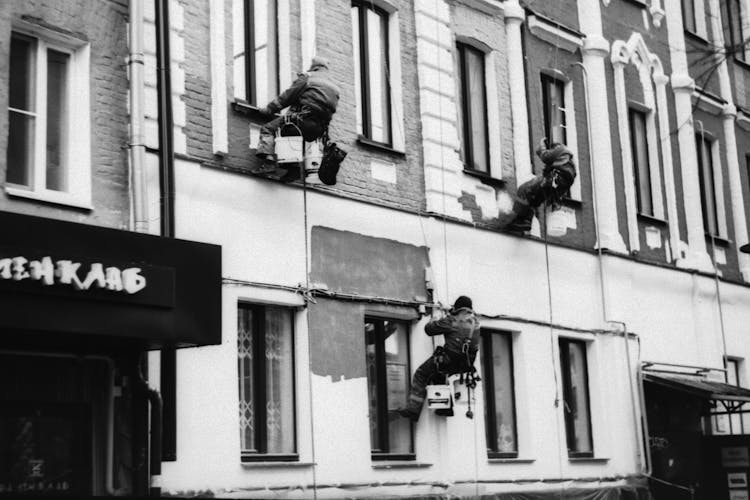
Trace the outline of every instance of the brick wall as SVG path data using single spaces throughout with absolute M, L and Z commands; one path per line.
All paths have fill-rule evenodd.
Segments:
M 127 46 L 127 2 L 123 0 L 104 1 L 96 0 L 7 0 L 0 3 L 0 109 L 7 110 L 10 37 L 13 22 L 24 18 L 34 23 L 70 33 L 77 38 L 88 40 L 90 48 L 91 152 L 92 197 L 93 210 L 67 209 L 37 202 L 10 198 L 0 190 L 0 210 L 27 213 L 47 217 L 68 219 L 98 225 L 126 228 L 129 220 L 128 169 L 128 114 L 127 101 L 128 83 L 126 70 Z M 7 157 L 7 141 L 8 135 L 7 112 L 1 112 L 0 120 L 0 183 L 4 183 Z

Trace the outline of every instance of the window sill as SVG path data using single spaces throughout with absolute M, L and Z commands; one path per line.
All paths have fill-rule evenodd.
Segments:
M 702 44 L 708 45 L 709 43 L 708 39 L 696 33 L 686 29 L 684 31 L 685 37 L 694 41 L 698 42 Z
M 432 463 L 428 463 L 405 460 L 394 460 L 392 461 L 385 461 L 372 464 L 372 468 L 377 470 L 388 469 L 415 468 L 426 468 L 434 466 Z
M 261 464 L 265 465 L 272 464 L 287 465 L 299 463 L 299 456 L 296 454 L 243 454 L 241 458 L 242 464 L 252 465 Z
M 289 467 L 296 468 L 307 467 L 311 467 L 316 464 L 312 462 L 290 462 L 268 461 L 247 462 L 243 461 L 240 465 L 244 468 L 252 469 L 257 468 L 280 468 Z
M 83 197 L 76 197 L 68 194 L 51 191 L 46 191 L 40 192 L 6 186 L 5 191 L 8 196 L 28 199 L 63 206 L 91 211 L 93 207 L 89 201 L 83 199 Z
M 633 4 L 637 6 L 642 8 L 646 8 L 647 6 L 644 0 L 626 0 L 627 3 Z
M 260 108 L 245 101 L 237 99 L 231 104 L 234 111 L 238 113 L 246 116 L 253 121 L 262 122 L 268 121 L 270 117 L 260 112 Z
M 381 151 L 400 156 L 405 157 L 407 153 L 394 149 L 391 145 L 372 140 L 362 135 L 358 135 L 357 140 L 359 144 L 375 150 Z
M 564 197 L 561 201 L 562 205 L 564 205 L 571 208 L 578 209 L 582 208 L 583 204 L 583 201 L 579 199 L 567 197 Z
M 527 458 L 515 458 L 505 457 L 507 458 L 500 457 L 496 457 L 488 456 L 487 463 L 492 464 L 530 464 L 535 462 L 535 459 Z
M 709 242 L 713 240 L 713 243 L 721 247 L 727 247 L 731 244 L 730 240 L 722 236 L 714 235 L 708 234 L 710 233 L 705 233 L 705 237 Z
M 658 218 L 648 214 L 638 213 L 637 216 L 638 220 L 646 223 L 653 224 L 666 227 L 669 223 L 664 219 Z
M 750 71 L 750 62 L 743 60 L 740 59 L 735 56 L 734 55 L 733 59 L 736 65 L 745 70 L 746 71 Z
M 593 457 L 569 457 L 569 462 L 572 463 L 604 464 L 608 463 L 610 459 L 609 458 Z
M 489 174 L 479 171 L 464 167 L 463 172 L 465 174 L 477 178 L 483 183 L 489 185 L 493 187 L 502 187 L 506 185 L 506 181 L 502 179 L 494 177 Z

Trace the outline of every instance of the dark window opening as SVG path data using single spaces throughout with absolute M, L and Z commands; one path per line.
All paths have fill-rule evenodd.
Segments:
M 485 74 L 485 53 L 467 44 L 457 43 L 460 95 L 461 103 L 460 109 L 462 118 L 461 131 L 462 147 L 461 151 L 466 168 L 489 174 L 490 170 L 490 162 L 487 105 L 487 94 Z
M 631 149 L 633 165 L 633 171 L 636 191 L 637 207 L 639 213 L 651 216 L 653 216 L 653 196 L 650 175 L 651 177 L 648 151 L 647 124 L 647 116 L 645 112 L 638 111 L 634 109 L 629 109 L 629 120 L 631 140 Z
M 413 430 L 411 420 L 404 418 L 396 418 L 395 410 L 406 406 L 409 397 L 410 381 L 410 369 L 408 343 L 408 323 L 395 320 L 366 317 L 364 327 L 368 389 L 370 434 L 372 459 L 400 459 L 409 460 L 414 459 Z
M 514 458 L 518 456 L 518 448 L 516 418 L 513 369 L 512 335 L 510 333 L 490 330 L 482 330 L 482 352 L 483 378 L 485 398 L 485 420 L 488 458 Z
M 245 304 L 238 304 L 238 358 L 241 452 L 243 460 L 291 460 L 297 460 L 295 411 L 294 354 L 293 310 L 288 308 Z
M 573 458 L 584 457 L 593 457 L 593 442 L 591 424 L 586 346 L 586 342 L 560 338 L 559 343 L 563 389 L 563 409 L 565 418 L 566 436 L 569 457 Z
M 702 136 L 701 134 L 697 134 L 696 138 L 700 187 L 702 213 L 704 225 L 704 230 L 710 235 L 715 236 L 719 236 L 719 224 L 717 210 L 716 188 L 714 181 L 714 167 L 712 149 L 713 144 L 711 140 Z

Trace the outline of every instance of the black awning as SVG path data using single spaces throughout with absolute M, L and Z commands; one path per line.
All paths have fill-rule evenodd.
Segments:
M 645 381 L 666 387 L 704 399 L 724 401 L 750 402 L 750 389 L 740 387 L 708 379 L 703 376 L 695 375 L 664 373 L 663 372 L 655 373 L 644 371 L 643 377 Z
M 96 226 L 0 211 L 0 348 L 13 344 L 46 346 L 51 343 L 65 343 L 77 337 L 83 344 L 89 341 L 111 343 L 113 347 L 128 344 L 157 348 L 164 346 L 188 347 L 221 344 L 221 246 L 169 238 Z

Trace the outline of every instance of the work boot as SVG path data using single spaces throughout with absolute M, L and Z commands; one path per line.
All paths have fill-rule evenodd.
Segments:
M 275 155 L 271 154 L 259 153 L 256 156 L 261 162 L 260 166 L 255 168 L 252 173 L 261 174 L 269 174 L 275 171 L 277 166 L 276 163 Z

